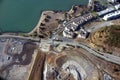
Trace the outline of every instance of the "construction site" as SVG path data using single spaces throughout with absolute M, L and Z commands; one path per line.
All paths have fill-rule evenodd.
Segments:
M 45 65 L 44 66 L 44 70 L 43 75 L 44 73 L 44 79 L 42 80 L 112 80 L 116 79 L 114 80 L 119 80 L 120 78 L 119 76 L 120 72 L 115 70 L 119 70 L 119 66 L 115 64 L 108 62 L 107 62 L 102 59 L 96 57 L 90 54 L 89 55 L 87 54 L 88 52 L 81 48 L 78 48 L 74 49 L 67 50 L 69 49 L 67 49 L 58 54 L 57 55 L 53 53 L 49 53 L 46 57 Z
M 39 43 L 28 39 L 12 37 L 4 37 L 0 38 L 0 77 L 4 79 L 2 80 L 120 80 L 119 74 L 120 75 L 119 69 L 120 69 L 119 65 L 106 61 L 89 53 L 89 52 L 82 48 L 78 46 L 75 47 L 70 45 L 54 45 L 48 44 L 44 42 L 43 41 Z
M 36 44 L 28 40 L 19 38 L 13 38 L 7 37 L 9 38 L 4 37 L 6 38 L 0 38 L 0 77 L 1 77 L 6 80 L 26 80 L 29 76 L 30 71 L 32 68 L 32 64 L 33 66 L 35 55 L 38 53 L 35 53 L 35 50 L 37 46 L 36 45 Z

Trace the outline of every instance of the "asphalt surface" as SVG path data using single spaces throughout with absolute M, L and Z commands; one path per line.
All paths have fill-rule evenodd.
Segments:
M 91 32 L 103 27 L 109 26 L 113 25 L 112 21 L 106 21 L 108 22 L 104 22 L 99 25 L 96 25 L 91 27 L 86 30 L 89 32 Z

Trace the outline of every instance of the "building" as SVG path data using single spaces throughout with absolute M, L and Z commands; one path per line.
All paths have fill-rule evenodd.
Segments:
M 83 29 L 80 29 L 79 33 L 77 37 L 80 38 L 86 39 L 88 35 L 88 32 Z
M 69 24 L 67 25 L 69 26 L 65 27 L 65 30 L 70 31 L 75 31 L 78 27 L 78 25 L 74 22 Z
M 67 30 L 63 31 L 63 36 L 69 38 L 73 38 L 75 36 L 74 32 L 70 31 L 65 31 Z
M 108 14 L 103 17 L 103 20 L 108 20 L 113 19 L 119 17 L 120 17 L 120 10 L 118 11 L 116 11 Z
M 120 4 L 114 6 L 116 10 L 120 9 Z
M 86 14 L 82 16 L 80 16 L 71 20 L 67 22 L 64 22 L 64 26 L 67 27 L 71 26 L 70 25 L 70 24 L 78 26 L 81 25 L 86 22 L 92 19 L 93 17 L 92 13 L 87 13 L 89 14 Z
M 113 11 L 114 11 L 116 10 L 112 7 L 108 8 L 99 12 L 97 12 L 99 16 L 101 16 Z
M 114 3 L 118 1 L 119 0 L 108 0 L 108 2 Z
M 93 17 L 91 13 L 84 15 L 83 16 L 84 21 L 88 21 L 92 19 Z
M 115 5 L 114 7 L 110 7 L 106 9 L 99 12 L 97 12 L 98 16 L 101 16 L 107 14 L 116 10 L 120 9 L 120 4 Z
M 75 34 L 75 32 L 79 30 L 81 27 L 81 25 L 85 23 L 93 18 L 92 13 L 87 13 L 89 14 L 86 14 L 82 16 L 75 18 L 68 22 L 65 22 L 64 27 L 65 27 L 63 32 L 63 36 L 69 38 L 74 38 Z
M 75 32 L 78 27 L 78 24 L 74 23 L 76 22 L 71 22 L 73 23 L 68 24 L 67 28 L 66 26 L 63 32 L 63 36 L 69 38 L 73 38 L 74 36 L 74 30 Z

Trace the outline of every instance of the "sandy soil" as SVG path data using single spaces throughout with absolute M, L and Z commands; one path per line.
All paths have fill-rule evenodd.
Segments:
M 37 57 L 36 57 L 34 65 L 29 78 L 28 80 L 43 80 L 43 73 L 44 67 L 45 57 L 45 53 L 39 52 L 38 51 Z

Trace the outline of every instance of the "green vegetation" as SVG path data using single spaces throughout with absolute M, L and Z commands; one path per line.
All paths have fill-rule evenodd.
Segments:
M 113 54 L 113 52 L 112 52 L 108 52 L 106 53 Z
M 34 33 L 29 36 L 33 37 L 34 37 L 34 38 L 38 36 L 37 31 L 34 32 Z
M 120 48 L 120 26 L 116 25 L 112 25 L 114 26 L 111 26 L 107 29 L 109 29 L 109 36 L 106 42 L 109 44 L 107 45 L 118 47 Z
M 94 12 L 93 10 L 92 14 L 95 18 L 96 17 L 98 16 L 97 12 Z

